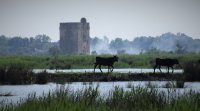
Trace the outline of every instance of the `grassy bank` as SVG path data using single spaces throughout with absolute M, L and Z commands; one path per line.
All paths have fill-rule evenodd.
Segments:
M 42 97 L 37 98 L 34 94 L 28 97 L 26 101 L 22 103 L 18 103 L 17 105 L 3 105 L 0 109 L 2 111 L 51 111 L 65 111 L 63 110 L 72 111 L 178 111 L 200 111 L 200 94 L 192 91 L 181 94 L 175 95 L 171 88 L 167 93 L 159 92 L 157 89 L 151 88 L 132 87 L 130 91 L 125 91 L 123 88 L 115 87 L 115 89 L 109 92 L 108 96 L 101 96 L 97 86 L 96 88 L 89 87 L 86 89 L 77 91 L 73 91 L 68 88 L 64 89 L 63 87 L 59 88 L 56 92 L 50 92 Z
M 28 67 L 23 65 L 18 64 L 14 64 L 2 66 L 0 66 L 0 84 L 44 84 L 48 82 L 62 83 L 69 82 L 82 82 L 103 81 L 177 81 L 181 83 L 183 83 L 186 81 L 200 81 L 200 74 L 199 76 L 200 69 L 200 65 L 199 65 L 195 63 L 188 63 L 188 65 L 184 67 L 184 71 L 186 71 L 182 74 L 178 74 L 174 73 L 173 74 L 161 73 L 114 73 L 85 73 L 87 72 L 79 73 L 54 73 L 56 74 L 49 73 L 45 71 L 38 73 L 34 73 L 31 68 Z
M 30 69 L 23 65 L 17 64 L 19 65 L 13 64 L 12 64 L 8 66 L 0 66 L 0 84 L 44 84 L 48 82 L 62 83 L 69 82 L 83 82 L 102 81 L 153 81 L 157 80 L 164 81 L 174 81 L 179 80 L 183 77 L 182 76 L 181 74 L 163 74 L 159 73 L 155 74 L 151 73 L 147 74 L 147 73 L 122 73 L 84 73 L 59 73 L 52 74 L 45 71 L 39 73 L 35 73 Z
M 67 81 L 68 82 L 87 82 L 100 81 L 104 82 L 113 81 L 172 81 L 181 80 L 179 79 L 183 76 L 179 74 L 155 74 L 151 73 L 149 74 L 145 74 L 127 73 L 119 73 L 105 74 L 97 73 L 99 74 L 87 73 L 88 74 L 82 73 L 77 74 L 71 73 L 73 74 L 67 73 L 69 74 L 50 74 L 48 80 L 50 80 L 52 82 L 63 83 Z
M 97 56 L 93 55 L 69 55 L 61 56 L 61 55 L 57 57 L 57 58 L 49 56 L 6 56 L 0 57 L 0 65 L 19 64 L 19 63 L 24 64 L 27 66 L 29 66 L 33 69 L 37 69 L 37 68 L 41 69 L 45 68 L 52 69 L 57 69 L 55 68 L 62 69 L 71 69 L 88 68 L 92 68 L 94 67 L 95 57 Z M 119 55 L 118 54 L 119 60 L 115 65 L 114 64 L 115 68 L 152 68 L 154 64 L 155 58 L 159 57 L 160 58 L 177 58 L 180 62 L 180 63 L 183 67 L 187 62 L 192 61 L 196 61 L 199 59 L 200 55 L 200 54 L 185 54 L 179 55 L 171 53 L 159 53 L 157 54 L 150 54 L 130 55 Z M 103 56 L 113 56 L 111 55 L 100 55 Z

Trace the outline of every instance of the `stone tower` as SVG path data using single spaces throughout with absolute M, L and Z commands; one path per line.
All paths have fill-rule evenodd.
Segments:
M 90 52 L 90 40 L 89 31 L 90 27 L 89 26 L 89 22 L 88 24 L 85 18 L 81 18 L 81 20 L 80 22 L 64 23 L 60 23 L 60 47 L 63 53 L 68 54 L 89 54 Z

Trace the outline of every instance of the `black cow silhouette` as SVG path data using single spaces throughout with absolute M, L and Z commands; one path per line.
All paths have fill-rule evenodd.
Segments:
M 96 62 L 93 64 L 95 64 L 94 67 L 94 72 L 95 74 L 95 70 L 98 65 L 100 70 L 102 73 L 103 73 L 101 69 L 101 65 L 106 66 L 108 66 L 108 74 L 110 69 L 111 73 L 112 72 L 114 68 L 113 64 L 115 64 L 113 63 L 118 61 L 118 57 L 116 56 L 112 56 L 114 57 L 106 57 L 108 58 L 102 57 L 96 57 Z
M 156 65 L 154 67 L 154 72 L 155 74 L 155 69 L 156 69 L 158 65 L 160 72 L 162 72 L 160 68 L 162 67 L 160 66 L 167 66 L 168 72 L 169 74 L 169 68 L 170 66 L 172 70 L 172 74 L 174 69 L 173 68 L 173 67 L 176 63 L 177 64 L 181 67 L 181 65 L 180 65 L 178 60 L 176 59 L 170 59 L 168 58 L 164 59 L 156 58 Z
M 198 60 L 199 65 L 200 64 L 200 60 Z

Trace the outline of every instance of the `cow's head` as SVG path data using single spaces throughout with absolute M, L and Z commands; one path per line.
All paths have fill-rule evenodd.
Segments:
M 113 56 L 113 60 L 116 61 L 118 61 L 118 57 L 117 56 Z

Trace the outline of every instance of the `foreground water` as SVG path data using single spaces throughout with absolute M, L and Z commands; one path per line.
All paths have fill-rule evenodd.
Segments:
M 0 94 L 5 94 L 9 93 L 13 96 L 0 96 L 0 103 L 5 103 L 7 104 L 12 103 L 16 103 L 25 100 L 28 96 L 29 95 L 34 93 L 37 97 L 42 96 L 49 93 L 50 91 L 54 91 L 61 87 L 62 86 L 68 88 L 72 91 L 75 91 L 87 88 L 91 86 L 91 87 L 95 87 L 99 86 L 99 89 L 98 89 L 101 94 L 101 95 L 105 95 L 109 93 L 109 91 L 113 90 L 116 86 L 123 88 L 126 90 L 130 90 L 131 87 L 139 87 L 137 86 L 144 87 L 148 87 L 149 85 L 150 84 L 160 91 L 164 91 L 165 92 L 169 91 L 169 88 L 164 88 L 165 86 L 168 82 L 166 81 L 150 81 L 152 82 L 144 81 L 124 81 L 122 82 L 75 82 L 63 84 L 48 83 L 48 84 L 41 85 L 37 84 L 27 85 L 0 85 Z M 183 93 L 191 90 L 195 91 L 200 92 L 200 82 L 185 82 L 184 84 L 184 88 L 173 88 L 173 91 L 175 91 L 175 93 Z
M 41 72 L 45 70 L 50 73 L 63 72 L 68 72 L 66 73 L 72 72 L 76 72 L 74 73 L 78 72 L 79 73 L 92 72 L 95 70 L 93 69 L 62 69 L 64 70 L 60 69 L 57 70 L 53 69 L 34 69 L 33 71 L 36 73 Z M 153 69 L 139 68 L 128 68 L 124 69 L 114 69 L 113 72 L 122 73 L 153 73 L 154 70 Z M 174 73 L 183 73 L 183 70 L 181 69 L 176 69 L 175 68 Z M 165 69 L 161 69 L 162 72 L 165 73 L 168 71 Z M 109 70 L 107 69 L 102 69 L 103 72 L 107 72 Z M 96 72 L 100 72 L 100 71 L 97 67 L 95 71 Z M 156 72 L 160 72 L 157 68 L 155 71 Z M 170 72 L 171 74 L 171 69 Z

